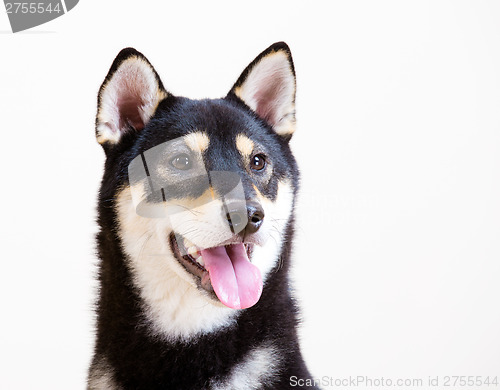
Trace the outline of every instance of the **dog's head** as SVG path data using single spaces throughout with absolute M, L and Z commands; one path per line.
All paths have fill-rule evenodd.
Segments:
M 299 176 L 288 143 L 295 129 L 295 74 L 289 47 L 283 43 L 276 43 L 260 54 L 243 72 L 226 97 L 219 99 L 193 100 L 175 96 L 167 91 L 155 70 L 146 58 L 134 49 L 124 49 L 117 56 L 99 92 L 96 125 L 97 140 L 104 148 L 107 158 L 100 202 L 113 202 L 116 217 L 110 227 L 117 232 L 136 283 L 146 303 L 157 318 L 167 314 L 168 305 L 186 305 L 186 299 L 223 310 L 249 308 L 258 301 L 268 275 L 280 266 L 280 252 L 292 211 Z

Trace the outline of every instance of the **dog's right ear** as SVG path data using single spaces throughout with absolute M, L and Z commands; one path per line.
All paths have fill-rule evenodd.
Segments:
M 296 87 L 295 72 L 291 53 L 287 44 L 283 42 L 277 42 L 261 53 L 243 72 L 229 93 L 227 97 L 231 99 L 237 98 L 244 103 L 258 116 L 269 124 L 275 132 L 286 140 L 290 139 L 295 130 L 295 93 Z
M 99 91 L 98 98 L 98 107 L 96 121 L 96 136 L 99 143 L 105 147 L 119 143 L 123 133 L 142 130 L 153 115 L 160 101 L 166 98 L 167 94 L 157 73 L 144 55 L 132 48 L 126 48 L 121 51 L 114 61 Z

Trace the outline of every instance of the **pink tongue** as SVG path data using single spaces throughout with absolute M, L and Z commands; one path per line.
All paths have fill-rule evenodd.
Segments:
M 223 246 L 206 249 L 201 251 L 205 266 L 209 273 L 212 286 L 217 296 L 222 303 L 227 306 L 234 309 L 244 309 L 252 306 L 257 303 L 261 295 L 263 286 L 260 272 L 258 268 L 249 261 L 245 248 L 243 244 L 235 244 L 228 246 Z

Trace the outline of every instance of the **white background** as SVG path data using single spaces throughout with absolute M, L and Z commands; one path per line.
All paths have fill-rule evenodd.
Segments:
M 0 14 L 0 156 L 1 162 L 0 389 L 83 389 L 93 341 L 95 199 L 105 158 L 93 135 L 97 90 L 118 50 L 130 45 L 143 52 L 158 70 L 167 89 L 174 93 L 195 98 L 224 96 L 246 65 L 261 51 L 275 41 L 286 40 L 293 52 L 298 80 L 298 130 L 292 144 L 302 169 L 302 192 L 300 198 L 295 258 L 295 279 L 304 319 L 301 335 L 303 350 L 313 375 L 342 378 L 357 374 L 374 378 L 424 378 L 449 375 L 500 375 L 500 3 L 496 1 L 328 1 L 176 2 L 83 0 L 67 15 L 23 33 L 12 34 L 3 8 Z

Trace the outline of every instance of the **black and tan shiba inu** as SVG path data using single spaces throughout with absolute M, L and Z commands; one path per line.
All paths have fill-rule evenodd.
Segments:
M 99 297 L 97 307 L 97 341 L 88 379 L 88 389 L 228 389 L 283 389 L 291 387 L 290 378 L 311 378 L 300 352 L 297 334 L 297 309 L 290 292 L 289 274 L 294 204 L 298 186 L 298 170 L 288 143 L 295 129 L 295 73 L 290 51 L 286 43 L 276 43 L 259 55 L 244 71 L 226 97 L 219 99 L 193 100 L 173 95 L 166 90 L 154 68 L 142 54 L 131 48 L 119 52 L 99 92 L 96 135 L 106 154 L 105 170 L 99 195 L 98 212 Z

